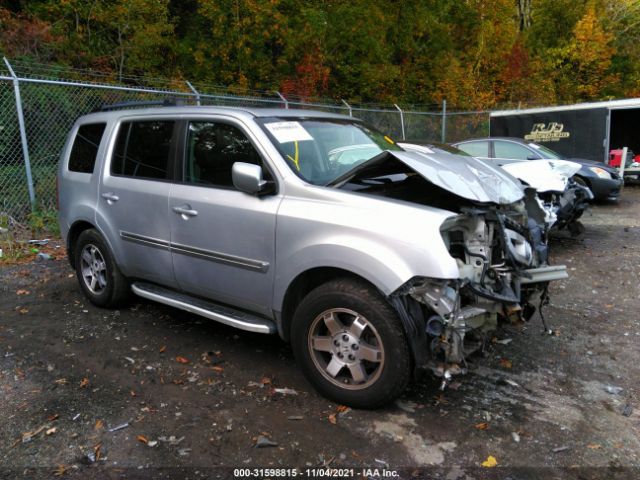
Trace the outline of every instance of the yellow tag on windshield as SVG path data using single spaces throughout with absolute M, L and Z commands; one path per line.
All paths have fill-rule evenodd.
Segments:
M 395 144 L 395 142 L 389 137 L 385 135 L 384 138 L 387 142 L 391 144 Z
M 299 158 L 299 153 L 298 142 L 294 141 L 295 152 L 294 153 L 294 158 L 293 158 L 289 155 L 286 156 L 295 164 L 297 170 L 300 171 Z

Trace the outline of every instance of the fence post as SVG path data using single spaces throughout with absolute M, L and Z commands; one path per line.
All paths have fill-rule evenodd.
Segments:
M 624 146 L 622 150 L 622 154 L 621 161 L 619 169 L 619 174 L 623 181 L 623 186 L 624 184 L 624 176 L 626 159 L 628 152 L 628 147 Z M 622 186 L 621 189 L 623 188 Z
M 442 127 L 441 142 L 442 144 L 446 144 L 446 122 L 447 104 L 446 99 L 443 100 L 442 109 Z
M 343 99 L 341 99 L 342 103 L 347 107 L 349 114 L 350 117 L 353 117 L 352 111 L 352 107 Z
M 35 195 L 31 168 L 26 131 L 23 113 L 21 97 L 18 77 L 13 70 L 7 58 L 3 56 L 3 59 L 13 79 L 14 90 L 19 127 L 24 161 L 28 187 L 29 196 L 32 212 L 35 208 Z
M 400 113 L 401 128 L 402 138 L 404 140 L 406 140 L 405 133 L 404 119 L 403 110 L 396 104 L 394 104 L 395 107 Z
M 285 104 L 285 109 L 289 109 L 289 104 L 287 99 L 278 91 L 275 92 L 279 97 Z
M 196 98 L 196 102 L 197 106 L 200 106 L 201 104 L 200 94 L 191 83 L 187 80 L 185 82 L 192 92 L 195 94 Z

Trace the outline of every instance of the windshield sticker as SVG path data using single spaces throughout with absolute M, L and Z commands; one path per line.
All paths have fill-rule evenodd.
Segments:
M 395 142 L 389 137 L 385 135 L 384 138 L 387 142 L 391 144 L 395 144 Z
M 268 123 L 264 125 L 276 139 L 280 144 L 299 141 L 306 141 L 313 140 L 313 138 L 303 126 L 298 121 L 286 121 L 282 122 Z

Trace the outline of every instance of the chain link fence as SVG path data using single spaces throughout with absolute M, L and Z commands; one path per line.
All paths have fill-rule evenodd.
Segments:
M 361 105 L 351 106 L 347 102 L 313 101 L 284 97 L 277 92 L 240 92 L 207 85 L 193 85 L 188 82 L 174 83 L 153 79 L 125 79 L 130 82 L 135 81 L 138 85 L 111 82 L 109 78 L 96 73 L 14 62 L 10 63 L 5 59 L 0 66 L 0 219 L 9 217 L 21 222 L 34 210 L 48 211 L 56 208 L 56 176 L 60 154 L 72 125 L 78 117 L 109 104 L 131 102 L 163 101 L 170 97 L 188 104 L 312 109 L 351 115 L 361 119 L 395 138 L 427 142 L 454 141 L 488 134 L 488 112 L 454 113 L 403 110 L 399 107 L 381 108 Z M 24 119 L 22 128 L 19 119 L 21 113 Z

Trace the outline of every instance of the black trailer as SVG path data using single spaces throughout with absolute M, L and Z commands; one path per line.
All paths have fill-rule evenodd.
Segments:
M 629 99 L 613 101 L 589 103 L 543 108 L 525 109 L 492 112 L 490 116 L 490 136 L 510 136 L 534 141 L 545 145 L 569 158 L 583 158 L 608 163 L 610 150 L 626 148 L 640 155 L 640 99 Z

